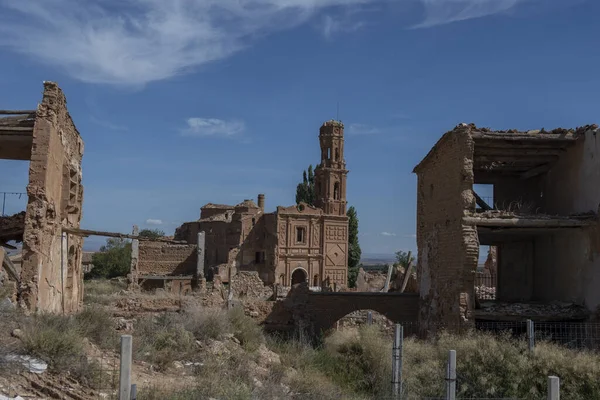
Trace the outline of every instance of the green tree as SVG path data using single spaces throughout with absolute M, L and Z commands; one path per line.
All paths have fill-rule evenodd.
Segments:
M 124 276 L 129 273 L 131 264 L 131 241 L 120 238 L 108 238 L 105 245 L 101 247 L 99 252 L 94 253 L 92 257 L 92 262 L 94 266 L 90 272 L 86 274 L 86 278 L 111 278 L 119 276 Z
M 314 206 L 316 198 L 315 193 L 314 176 L 312 164 L 307 168 L 309 169 L 303 171 L 303 181 L 297 185 L 296 196 L 296 203 L 304 202 L 309 205 Z
M 347 211 L 347 215 L 349 219 L 348 246 L 349 251 L 348 258 L 348 281 L 349 287 L 355 287 L 359 269 L 360 268 L 361 250 L 358 238 L 358 222 L 359 222 L 356 210 L 354 206 L 351 206 Z
M 396 257 L 396 261 L 395 266 L 399 265 L 403 267 L 406 267 L 409 263 L 409 261 L 412 265 L 412 269 L 416 269 L 414 263 L 415 259 L 412 255 L 412 253 L 407 252 L 400 250 L 395 253 Z
M 145 237 L 151 239 L 157 239 L 165 236 L 165 232 L 161 230 L 157 229 L 144 229 L 139 232 L 139 236 L 141 237 Z

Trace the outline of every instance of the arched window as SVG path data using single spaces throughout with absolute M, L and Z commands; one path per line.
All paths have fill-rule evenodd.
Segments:
M 331 158 L 331 148 L 327 148 L 327 160 L 330 160 Z
M 334 187 L 334 200 L 340 200 L 340 186 L 339 182 L 335 182 Z
M 313 286 L 316 287 L 320 286 L 319 280 L 319 276 L 317 273 L 315 276 L 314 274 L 313 282 Z
M 335 150 L 335 161 L 339 161 L 339 150 L 337 147 Z

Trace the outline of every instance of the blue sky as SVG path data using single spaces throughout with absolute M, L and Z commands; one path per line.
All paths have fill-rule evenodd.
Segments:
M 318 130 L 323 121 L 339 116 L 346 126 L 346 159 L 349 170 L 347 200 L 358 209 L 363 253 L 389 254 L 401 249 L 415 251 L 416 177 L 410 172 L 443 133 L 463 121 L 499 129 L 531 129 L 578 126 L 599 121 L 600 2 L 593 0 L 251 0 L 42 0 L 0 0 L 0 108 L 33 108 L 40 101 L 43 80 L 57 81 L 67 95 L 68 108 L 86 144 L 83 164 L 85 195 L 83 228 L 129 232 L 133 224 L 172 232 L 181 222 L 198 219 L 200 207 L 207 202 L 236 203 L 265 192 L 267 210 L 294 203 L 295 189 L 304 168 L 319 161 Z M 27 181 L 27 162 L 1 161 L 0 191 L 23 192 Z M 6 213 L 24 208 L 26 199 L 7 196 Z M 89 239 L 88 248 L 103 241 Z

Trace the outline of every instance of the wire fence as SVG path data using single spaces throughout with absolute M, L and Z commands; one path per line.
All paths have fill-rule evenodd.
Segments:
M 9 216 L 26 210 L 28 198 L 26 192 L 12 192 L 0 191 L 1 211 L 0 216 Z

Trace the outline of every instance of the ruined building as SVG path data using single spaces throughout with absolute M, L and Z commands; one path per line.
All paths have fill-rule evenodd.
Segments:
M 443 136 L 414 170 L 418 177 L 417 213 L 418 274 L 420 281 L 420 321 L 425 326 L 431 323 L 462 324 L 480 320 L 522 320 L 527 317 L 539 320 L 584 320 L 597 311 L 600 301 L 600 239 L 597 214 L 600 203 L 600 144 L 597 125 L 568 130 L 560 129 L 549 131 L 492 131 L 464 123 Z M 474 272 L 477 268 L 480 245 L 496 246 L 497 290 L 496 301 L 487 308 L 477 302 L 474 293 Z M 486 202 L 474 191 L 474 185 L 490 185 L 493 189 L 493 200 Z
M 83 294 L 81 264 L 82 238 L 62 231 L 69 228 L 79 228 L 82 212 L 83 193 L 81 164 L 83 152 L 83 142 L 67 110 L 65 95 L 55 83 L 45 81 L 42 101 L 35 110 L 17 111 L 0 110 L 0 158 L 4 159 L 29 161 L 29 181 L 27 187 L 28 203 L 25 211 L 16 215 L 0 217 L 0 246 L 11 248 L 10 241 L 23 242 L 21 265 L 16 266 L 0 251 L 1 271 L 6 271 L 16 285 L 20 305 L 32 311 L 59 312 L 69 313 L 77 311 L 81 307 Z
M 310 286 L 336 285 L 347 286 L 348 232 L 348 219 L 346 215 L 346 180 L 347 172 L 344 157 L 344 128 L 342 122 L 328 121 L 320 128 L 321 161 L 315 170 L 315 189 L 316 197 L 315 208 L 305 203 L 288 207 L 279 206 L 275 212 L 265 214 L 265 195 L 259 194 L 257 204 L 248 199 L 235 206 L 209 203 L 202 207 L 199 220 L 185 223 L 176 230 L 175 239 L 193 244 L 197 243 L 198 232 L 205 232 L 205 242 L 204 265 L 207 278 L 214 274 L 225 280 L 228 271 L 256 271 L 265 283 L 286 286 L 301 282 L 308 282 Z

